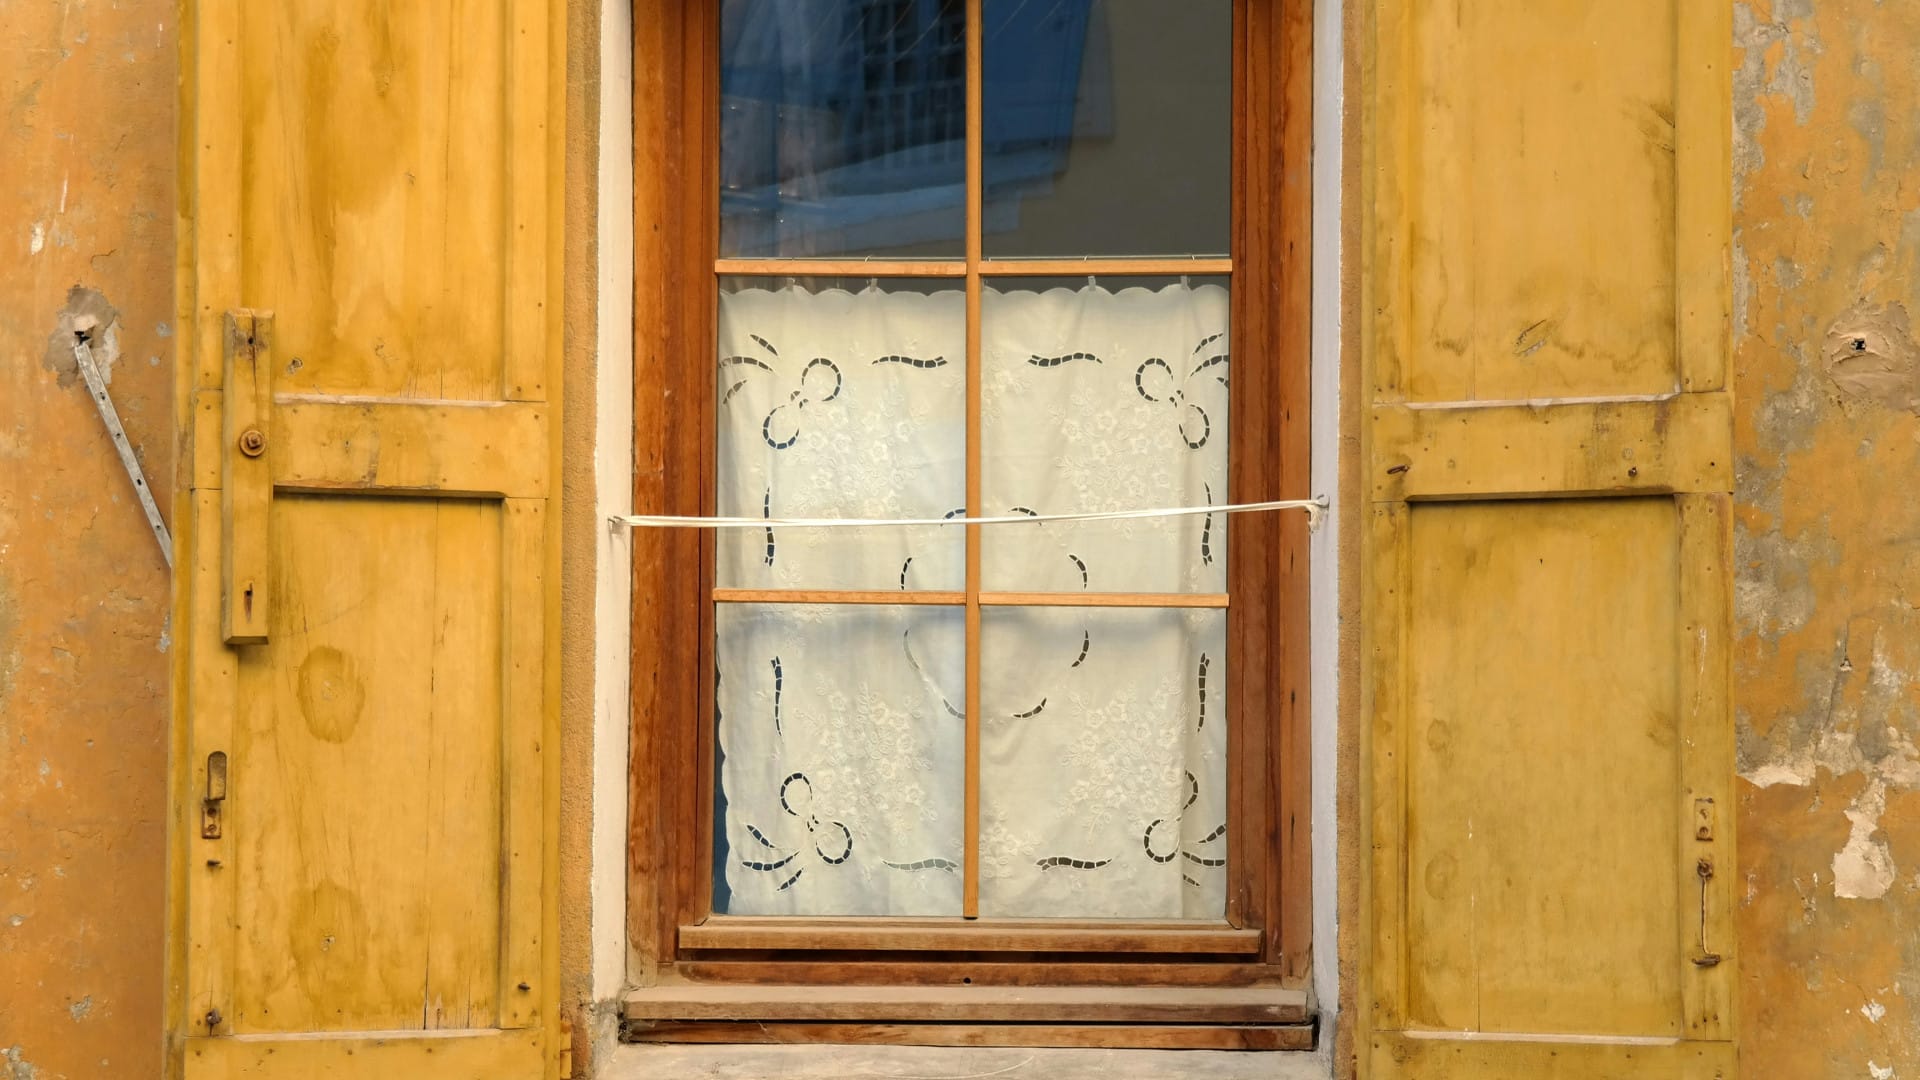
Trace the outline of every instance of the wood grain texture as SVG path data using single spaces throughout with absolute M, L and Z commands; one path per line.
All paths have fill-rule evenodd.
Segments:
M 222 614 L 224 573 L 221 563 L 221 496 L 219 490 L 196 490 L 191 501 L 193 536 L 203 539 L 191 546 L 194 557 L 181 593 L 187 602 L 186 637 L 193 647 L 180 722 L 188 731 L 179 748 L 185 761 L 174 763 L 184 784 L 173 793 L 176 871 L 183 880 L 177 902 L 185 907 L 184 977 L 172 990 L 184 998 L 176 1039 L 191 1035 L 221 1035 L 231 1033 L 231 1002 L 237 948 L 234 863 L 238 852 L 235 829 L 226 827 L 219 838 L 207 838 L 202 831 L 202 800 L 208 789 L 208 757 L 235 744 L 237 653 L 223 646 Z
M 1128 593 L 1106 592 L 1064 593 L 1030 592 L 982 592 L 979 598 L 980 605 L 987 607 L 1067 607 L 1165 609 L 1227 609 L 1230 605 L 1230 593 Z
M 1361 773 L 1363 815 L 1359 826 L 1366 871 L 1360 883 L 1361 907 L 1370 921 L 1360 949 L 1367 992 L 1360 997 L 1369 1027 L 1392 1032 L 1406 1027 L 1407 943 L 1405 928 L 1409 889 L 1407 783 L 1409 708 L 1411 546 L 1404 541 L 1410 509 L 1405 503 L 1376 503 L 1367 507 L 1364 576 L 1366 584 L 1363 613 L 1367 628 L 1363 650 L 1361 709 L 1363 728 L 1360 741 L 1367 753 Z
M 242 653 L 237 690 L 241 728 L 230 747 L 233 769 L 230 827 L 242 838 L 234 866 L 238 940 L 234 994 L 226 1009 L 237 1033 L 489 1027 L 498 1020 L 501 904 L 502 532 L 498 505 L 387 498 L 374 507 L 329 497 L 287 496 L 275 501 L 275 561 L 282 590 L 269 644 Z M 441 554 L 457 555 L 460 571 L 439 588 L 434 569 Z
M 1046 277 L 1207 276 L 1224 276 L 1234 273 L 1235 265 L 1233 258 L 1149 258 L 1145 257 L 1105 258 L 983 259 L 980 264 L 981 273 L 987 277 L 1041 276 Z
M 1186 593 L 1028 592 L 979 592 L 974 600 L 983 607 L 1193 608 L 1222 609 L 1229 607 L 1229 594 Z M 713 588 L 710 597 L 715 603 L 786 604 L 957 606 L 967 604 L 967 593 L 956 591 L 765 589 Z
M 543 498 L 549 494 L 550 407 L 543 403 L 371 401 L 284 396 L 277 399 L 274 415 L 278 443 L 272 456 L 275 486 L 283 490 L 428 492 L 448 495 Z
M 713 603 L 887 606 L 960 606 L 966 604 L 966 593 L 958 591 L 773 589 L 715 588 L 709 592 Z
M 756 984 L 976 986 L 1234 986 L 1279 985 L 1276 969 L 1255 959 L 1229 963 L 1199 957 L 1183 963 L 1148 957 L 1106 957 L 1070 960 L 1035 954 L 991 954 L 958 962 L 946 958 L 864 959 L 859 964 L 829 959 L 770 959 L 763 953 L 740 958 L 683 960 L 672 968 L 670 982 Z
M 640 1043 L 716 1044 L 813 1044 L 981 1047 L 1097 1047 L 1111 1049 L 1163 1049 L 1239 1051 L 1297 1051 L 1313 1049 L 1315 1031 L 1311 1024 L 1278 1025 L 988 1024 L 865 1024 L 719 1021 L 630 1024 L 622 1030 L 625 1041 Z
M 247 302 L 276 309 L 284 391 L 436 398 L 498 399 L 509 367 L 545 364 L 545 204 L 548 158 L 543 118 L 547 101 L 542 4 L 526 1 L 344 8 L 338 0 L 292 0 L 267 7 L 207 0 L 199 8 L 231 7 L 238 86 L 221 100 L 237 122 L 237 170 L 223 191 L 238 226 L 230 235 L 201 230 L 202 238 L 234 245 L 235 290 L 245 283 Z
M 505 229 L 499 229 L 491 215 L 479 219 L 495 228 L 503 253 L 504 286 L 492 298 L 500 329 L 497 383 L 486 367 L 469 361 L 449 363 L 443 377 L 441 397 L 475 396 L 520 401 L 548 401 L 549 372 L 557 355 L 559 244 L 558 212 L 566 183 L 559 146 L 563 95 L 551 90 L 554 73 L 564 71 L 564 49 L 557 48 L 564 23 L 553 0 L 511 0 L 490 5 L 467 0 L 441 17 L 445 24 L 420 26 L 421 33 L 445 35 L 449 40 L 434 46 L 448 50 L 455 72 L 472 59 L 475 34 L 486 35 L 489 20 L 503 18 L 504 80 L 478 81 L 473 90 L 506 91 L 483 105 L 504 110 L 505 118 L 455 114 L 453 102 L 469 110 L 484 104 L 455 97 L 468 86 L 449 87 L 449 124 L 488 123 L 496 139 L 504 135 L 505 167 L 485 170 L 503 182 Z M 444 140 L 464 153 L 487 149 L 486 140 L 456 126 L 459 137 Z M 463 177 L 448 190 L 470 199 L 486 191 Z M 480 274 L 482 267 L 462 267 L 461 274 Z
M 1222 988 L 922 987 L 839 987 L 827 992 L 815 987 L 679 985 L 631 991 L 624 1000 L 624 1015 L 631 1020 L 737 1020 L 859 1022 L 939 1021 L 943 1022 L 1128 1023 L 1301 1023 L 1308 1018 L 1305 992 L 1283 988 Z
M 984 215 L 984 0 L 965 0 L 965 166 L 966 352 L 965 391 L 966 515 L 971 518 L 982 516 L 983 453 L 982 262 Z M 979 916 L 981 863 L 982 617 L 980 594 L 983 586 L 981 525 L 965 525 L 964 699 L 962 913 L 968 919 Z
M 645 165 L 635 170 L 635 326 L 635 402 L 635 512 L 700 515 L 711 444 L 706 413 L 711 389 L 707 366 L 684 361 L 712 349 L 714 326 L 711 314 L 718 197 L 707 156 L 716 139 L 712 132 L 717 16 L 696 0 L 643 0 L 634 6 L 636 150 Z M 685 530 L 640 530 L 631 537 L 633 601 L 629 796 L 628 939 L 631 979 L 642 986 L 656 980 L 658 964 L 672 961 L 676 929 L 696 906 L 690 897 L 701 832 L 698 785 L 675 782 L 702 769 L 703 690 L 687 673 L 698 670 L 706 651 L 702 598 L 708 595 L 701 538 Z
M 264 643 L 272 613 L 270 546 L 272 391 L 272 316 L 243 309 L 229 312 L 223 321 L 224 411 L 220 442 L 221 477 L 222 639 L 231 646 Z
M 1464 4 L 1398 0 L 1382 5 L 1381 26 L 1400 40 L 1383 40 L 1382 75 L 1392 68 L 1395 127 L 1381 134 L 1399 156 L 1377 182 L 1391 188 L 1392 230 L 1404 244 L 1392 256 L 1405 262 L 1395 318 L 1408 328 L 1400 374 L 1409 400 L 1505 399 L 1668 392 L 1677 389 L 1676 320 L 1675 112 L 1679 10 L 1695 6 L 1673 0 L 1636 0 L 1624 5 L 1537 5 L 1511 10 Z M 1698 137 L 1725 141 L 1725 128 Z M 1724 58 L 1727 38 L 1714 43 Z
M 1727 4 L 1679 2 L 1676 7 L 1678 50 L 1673 122 L 1676 315 L 1676 347 L 1681 389 L 1692 393 L 1725 390 L 1729 381 L 1733 301 L 1731 259 L 1733 244 L 1732 140 L 1726 136 L 1733 125 L 1731 60 L 1726 43 L 1733 38 L 1734 7 Z
M 1726 631 L 1734 619 L 1733 577 L 1728 559 L 1733 549 L 1731 496 L 1716 494 L 1677 498 L 1680 587 L 1677 643 L 1678 705 L 1683 734 L 1680 745 L 1678 790 L 1675 801 L 1680 942 L 1677 946 L 1688 959 L 1681 983 L 1687 1037 L 1730 1042 L 1734 1035 L 1737 947 L 1735 917 L 1737 903 L 1736 822 L 1733 772 L 1727 766 L 1736 756 L 1732 690 L 1731 644 Z M 1703 864 L 1712 871 L 1703 881 L 1699 872 Z M 1705 830 L 1698 823 L 1704 809 Z
M 191 78 L 182 78 L 182 176 L 183 228 L 180 274 L 184 304 L 193 311 L 192 334 L 182 344 L 182 357 L 192 362 L 196 390 L 217 390 L 225 384 L 225 311 L 248 303 L 243 294 L 242 201 L 239 190 L 243 169 L 242 111 L 234 106 L 245 98 L 245 70 L 241 32 L 243 4 L 196 0 L 191 9 L 197 24 L 192 33 L 182 32 L 183 60 L 190 63 Z
M 1594 1080 L 1598 1078 L 1659 1077 L 1668 1080 L 1731 1080 L 1736 1076 L 1734 1047 L 1724 1043 L 1687 1043 L 1657 1040 L 1642 1043 L 1581 1041 L 1573 1037 L 1524 1040 L 1472 1040 L 1434 1039 L 1383 1033 L 1372 1038 L 1363 1075 L 1417 1077 L 1421 1080 L 1481 1080 L 1488 1077 L 1524 1077 L 1528 1080 Z
M 1277 397 L 1277 360 L 1272 350 L 1276 314 L 1265 300 L 1272 285 L 1271 261 L 1260 256 L 1278 241 L 1273 220 L 1261 212 L 1270 202 L 1277 178 L 1272 169 L 1271 87 L 1265 68 L 1274 61 L 1271 36 L 1259 32 L 1269 5 L 1243 0 L 1235 5 L 1236 38 L 1233 53 L 1233 153 L 1231 246 L 1237 269 L 1229 289 L 1230 354 L 1239 359 L 1229 387 L 1228 501 L 1277 498 L 1272 471 L 1277 440 L 1269 411 Z M 1268 868 L 1275 846 L 1265 764 L 1273 743 L 1268 679 L 1275 626 L 1272 589 L 1274 523 L 1268 515 L 1242 515 L 1229 520 L 1226 565 L 1228 595 L 1237 598 L 1227 617 L 1226 918 L 1233 925 L 1264 928 L 1269 925 Z
M 1236 371 L 1229 391 L 1233 441 L 1229 461 L 1229 499 L 1250 501 L 1306 497 L 1310 464 L 1309 358 L 1311 338 L 1309 253 L 1310 201 L 1305 163 L 1311 158 L 1311 9 L 1295 0 L 1244 0 L 1235 8 L 1233 268 L 1230 332 Z M 1307 841 L 1310 771 L 1305 703 L 1309 697 L 1306 651 L 1309 590 L 1305 523 L 1273 515 L 1245 515 L 1231 525 L 1228 548 L 1229 854 L 1228 919 L 1265 932 L 1265 957 L 1291 977 L 1304 979 L 1310 952 L 1311 887 Z
M 549 554 L 552 542 L 545 499 L 510 499 L 501 504 L 494 524 L 499 531 L 498 589 L 472 589 L 476 603 L 472 621 L 484 625 L 489 617 L 497 619 L 500 651 L 476 674 L 496 677 L 500 704 L 498 730 L 475 731 L 468 737 L 493 741 L 488 756 L 497 758 L 497 775 L 502 777 L 492 850 L 499 862 L 497 994 L 500 1027 L 530 1027 L 542 1020 L 541 996 L 533 991 L 548 983 L 542 947 L 550 925 L 546 909 L 553 888 L 547 800 L 555 782 L 550 775 L 551 699 L 549 643 L 558 629 L 552 625 Z M 476 565 L 469 554 L 460 565 Z
M 1731 402 L 1725 393 L 1675 395 L 1651 401 L 1538 403 L 1456 408 L 1374 407 L 1368 477 L 1373 499 L 1443 499 L 1731 491 L 1733 464 L 1726 434 L 1731 428 Z
M 554 494 L 558 361 L 564 6 L 531 0 L 379 8 L 309 0 L 262 6 L 198 0 L 182 9 L 185 68 L 181 288 L 193 315 L 181 353 L 191 360 L 194 523 L 186 549 L 185 691 L 173 795 L 185 977 L 171 980 L 169 1076 L 288 1078 L 551 1076 L 558 987 L 555 888 L 558 549 Z M 223 562 L 254 557 L 218 524 L 222 499 L 236 507 L 259 492 L 266 637 L 229 649 L 220 626 Z M 195 835 L 210 753 L 227 754 L 229 783 L 220 838 Z M 227 369 L 219 312 L 270 309 L 273 320 L 255 316 L 245 379 Z M 236 435 L 252 427 L 267 437 L 264 455 L 242 456 Z
M 904 277 L 965 278 L 968 266 L 964 261 L 782 258 L 760 259 L 720 258 L 713 261 L 713 272 L 719 276 L 768 276 L 802 278 L 824 277 L 873 278 Z
M 1242 207 L 1241 214 L 1260 212 L 1279 219 L 1279 236 L 1267 254 L 1274 262 L 1278 340 L 1271 345 L 1279 367 L 1273 423 L 1278 425 L 1277 489 L 1290 497 L 1312 497 L 1312 223 L 1314 219 L 1312 189 L 1315 7 L 1311 0 L 1280 0 L 1267 15 L 1277 58 L 1268 68 L 1278 100 L 1278 187 L 1274 206 L 1262 212 Z M 1275 592 L 1280 619 L 1273 660 L 1276 672 L 1268 706 L 1278 725 L 1266 783 L 1273 793 L 1277 851 L 1269 892 L 1269 955 L 1281 964 L 1288 979 L 1305 981 L 1311 977 L 1315 885 L 1312 872 L 1313 773 L 1311 695 L 1313 677 L 1309 607 L 1315 573 L 1307 517 L 1297 514 L 1276 515 Z M 1321 566 L 1317 574 L 1324 579 L 1331 569 Z
M 346 1039 L 318 1039 L 291 1037 L 194 1038 L 187 1042 L 186 1056 L 191 1075 L 215 1080 L 339 1080 L 341 1076 L 386 1078 L 445 1077 L 461 1080 L 514 1080 L 547 1076 L 539 1035 L 526 1032 L 446 1032 L 426 1037 L 411 1034 L 369 1035 Z
M 1061 925 L 1053 921 L 990 919 L 951 919 L 819 920 L 715 916 L 702 924 L 680 927 L 678 940 L 682 949 L 782 950 L 787 949 L 899 951 L 1064 952 L 1223 954 L 1260 953 L 1261 933 L 1217 925 L 1159 922 Z
M 1679 536 L 1673 500 L 1654 498 L 1417 506 L 1409 514 L 1406 542 L 1409 549 L 1406 843 L 1406 1020 L 1415 1027 L 1483 1032 L 1679 1036 L 1680 1028 L 1679 875 L 1670 856 L 1677 830 L 1675 792 L 1685 728 L 1678 714 Z
M 710 866 L 717 822 L 713 813 L 718 774 L 716 681 L 697 677 L 693 737 L 695 784 L 674 783 L 682 793 L 676 805 L 677 828 L 675 905 L 663 930 L 666 934 L 712 910 L 713 877 Z M 693 18 L 704 31 L 690 42 L 688 100 L 699 103 L 688 136 L 693 166 L 687 174 L 694 193 L 692 206 L 683 206 L 696 240 L 690 251 L 699 266 L 718 256 L 720 208 L 720 112 L 715 107 L 722 78 L 718 7 L 697 1 Z M 716 514 L 718 487 L 709 481 L 717 468 L 717 390 L 711 367 L 698 372 L 685 403 L 694 413 L 680 422 L 700 448 L 699 467 L 689 479 L 697 486 L 699 513 Z M 709 279 L 682 298 L 687 326 L 697 329 L 699 356 L 718 357 L 718 290 Z M 698 604 L 693 672 L 716 671 L 716 612 L 712 604 Z M 697 553 L 698 596 L 706 596 L 716 584 L 716 537 L 702 530 Z
M 1362 598 L 1359 992 L 1361 1075 L 1377 1078 L 1732 1076 L 1731 952 L 1715 967 L 1697 967 L 1704 909 L 1707 938 L 1729 933 L 1731 834 L 1721 817 L 1709 842 L 1695 836 L 1696 803 L 1724 799 L 1734 766 L 1724 645 L 1732 619 L 1726 497 L 1732 486 L 1732 406 L 1725 393 L 1728 159 L 1726 8 L 1655 0 L 1610 8 L 1501 10 L 1388 0 L 1360 18 L 1359 319 L 1362 468 L 1367 506 L 1360 567 Z M 1704 895 L 1695 869 L 1704 854 L 1715 861 Z

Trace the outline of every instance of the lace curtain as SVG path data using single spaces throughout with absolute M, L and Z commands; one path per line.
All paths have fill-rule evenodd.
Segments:
M 721 604 L 717 616 L 719 773 L 716 909 L 736 914 L 959 915 L 961 900 L 965 640 L 960 607 Z M 1225 612 L 1213 609 L 991 608 L 982 621 L 981 912 L 985 916 L 1218 918 L 1225 908 Z M 720 316 L 718 510 L 723 515 L 783 517 L 939 517 L 965 510 L 964 298 L 962 292 L 809 291 L 792 287 L 723 293 Z M 1218 286 L 987 292 L 983 298 L 983 503 L 990 514 L 1047 514 L 1226 502 L 1227 292 Z M 1225 591 L 1224 516 L 983 528 L 983 586 L 990 591 L 1124 592 Z M 717 581 L 728 588 L 959 590 L 964 587 L 964 529 L 766 529 L 720 534 Z

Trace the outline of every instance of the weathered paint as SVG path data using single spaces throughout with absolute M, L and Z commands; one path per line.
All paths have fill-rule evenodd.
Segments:
M 1920 189 L 1905 181 L 1920 163 L 1920 132 L 1912 122 L 1920 25 L 1912 6 L 1861 0 L 1758 0 L 1737 4 L 1738 421 L 1742 888 L 1743 1056 L 1784 1077 L 1890 1077 L 1920 1070 L 1920 758 L 1913 673 L 1920 663 L 1920 502 L 1907 493 L 1920 460 L 1920 420 L 1914 416 L 1912 315 L 1920 301 Z M 118 313 L 112 389 L 152 478 L 163 487 L 171 473 L 168 414 L 174 67 L 172 0 L 124 0 L 119 4 L 18 0 L 0 33 L 0 343 L 0 743 L 0 1077 L 152 1077 L 158 1046 L 161 796 L 166 683 L 165 576 L 96 417 L 49 349 L 79 285 Z M 587 369 L 575 350 L 568 378 Z
M 125 472 L 73 366 L 74 317 L 98 319 L 95 355 L 109 367 L 114 401 L 166 513 L 174 459 L 170 413 L 175 49 L 173 0 L 121 0 L 119 4 L 16 0 L 0 16 L 0 1076 L 10 1080 L 148 1080 L 158 1074 L 163 890 L 162 855 L 169 644 L 166 569 Z
M 1913 5 L 1872 0 L 1753 0 L 1736 4 L 1736 79 L 1737 637 L 1736 678 L 1740 749 L 1742 1058 L 1747 1068 L 1795 1078 L 1920 1076 L 1920 693 L 1920 505 L 1910 481 L 1920 468 L 1920 357 L 1910 317 L 1920 293 L 1920 133 L 1912 105 L 1920 96 L 1920 14 Z

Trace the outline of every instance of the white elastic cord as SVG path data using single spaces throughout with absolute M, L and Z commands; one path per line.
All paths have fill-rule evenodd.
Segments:
M 1330 504 L 1324 496 L 1310 500 L 1286 500 L 1251 503 L 1080 513 L 910 519 L 877 519 L 746 517 L 712 517 L 649 515 L 619 516 L 608 519 L 613 527 L 739 529 L 776 527 L 837 528 L 908 527 L 1034 524 L 1052 522 L 1128 520 L 1219 514 L 1232 514 L 1296 509 L 1306 511 L 1310 530 L 1317 529 Z

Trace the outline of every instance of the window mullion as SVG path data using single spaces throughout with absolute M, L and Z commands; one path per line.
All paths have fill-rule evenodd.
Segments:
M 968 517 L 982 517 L 981 331 L 983 224 L 983 0 L 966 0 L 966 198 L 965 231 L 966 275 L 966 498 Z M 979 916 L 980 843 L 981 673 L 981 526 L 966 525 L 965 704 L 963 915 L 971 919 Z

